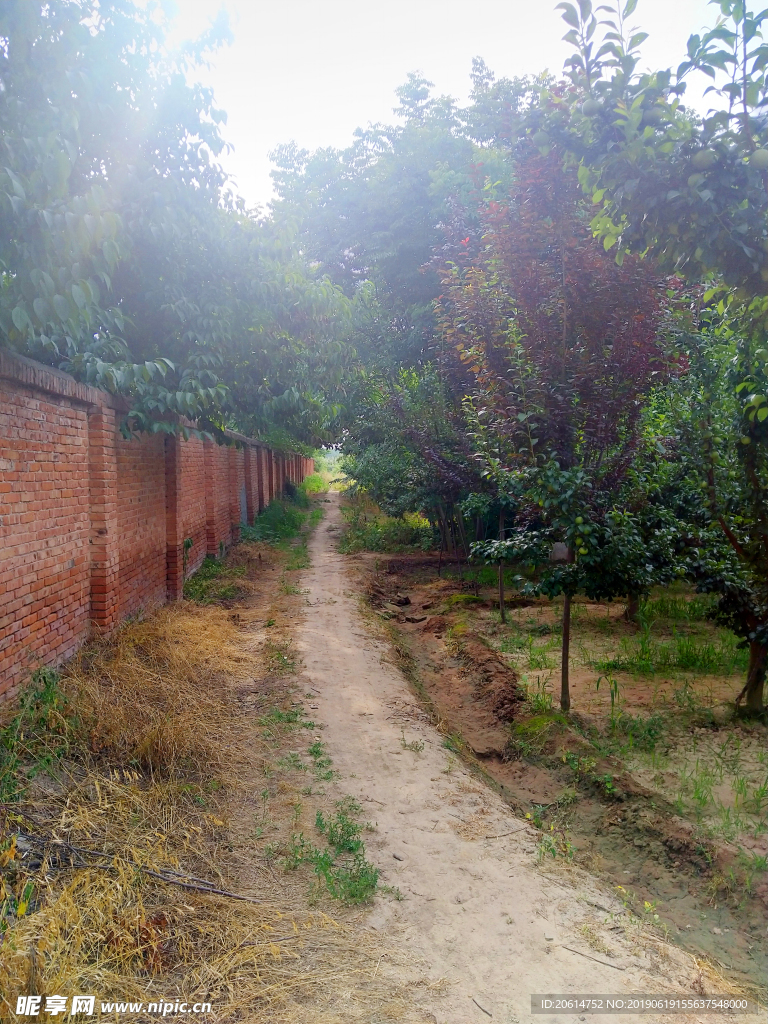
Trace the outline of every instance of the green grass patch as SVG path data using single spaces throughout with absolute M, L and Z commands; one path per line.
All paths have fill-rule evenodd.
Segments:
M 318 473 L 314 473 L 305 478 L 301 486 L 307 495 L 312 494 L 326 493 L 328 489 L 327 485 L 322 476 Z
M 225 562 L 206 556 L 196 573 L 184 583 L 184 598 L 200 604 L 208 604 L 221 600 L 233 600 L 242 595 L 242 589 L 237 586 L 237 578 L 245 575 L 247 566 L 228 566 Z
M 470 594 L 462 593 L 448 596 L 443 603 L 446 607 L 450 608 L 456 606 L 467 606 L 482 603 L 484 598 Z
M 277 546 L 284 546 L 298 535 L 307 517 L 307 513 L 305 509 L 289 499 L 275 499 L 263 510 L 255 520 L 253 526 L 241 526 L 241 537 L 243 541 L 262 542 Z
M 66 753 L 76 732 L 77 722 L 69 710 L 67 699 L 60 690 L 58 673 L 47 667 L 33 672 L 30 685 L 21 695 L 17 713 L 6 727 L 0 730 L 0 802 L 10 802 L 21 798 L 29 781 L 42 772 L 50 770 Z
M 540 713 L 524 721 L 514 723 L 511 730 L 510 745 L 520 756 L 534 758 L 541 755 L 551 738 L 562 731 L 567 725 L 567 719 L 561 713 L 543 709 Z
M 617 653 L 610 658 L 592 661 L 593 667 L 602 672 L 622 671 L 643 675 L 653 675 L 660 672 L 679 671 L 724 675 L 747 671 L 749 652 L 739 646 L 740 641 L 734 636 L 724 633 L 719 637 L 710 639 L 688 634 L 676 634 L 669 640 L 660 640 L 653 637 L 649 628 L 645 628 L 635 637 L 622 639 Z
M 354 553 L 360 551 L 387 552 L 393 553 L 417 550 L 426 551 L 434 549 L 437 543 L 436 532 L 427 520 L 415 515 L 407 515 L 401 519 L 386 516 L 368 504 L 362 507 L 356 504 L 343 505 L 341 511 L 346 523 L 345 529 L 340 541 L 339 550 L 343 553 Z
M 659 619 L 674 621 L 696 622 L 705 620 L 718 603 L 715 595 L 698 595 L 689 599 L 683 596 L 677 596 L 670 594 L 663 594 L 657 597 L 646 600 L 640 606 L 640 616 L 643 621 L 650 622 Z
M 324 850 L 300 833 L 293 836 L 284 859 L 285 870 L 294 870 L 305 863 L 312 867 L 320 885 L 334 898 L 348 904 L 360 904 L 370 900 L 378 888 L 379 870 L 366 860 L 362 832 L 372 827 L 358 818 L 362 808 L 354 799 L 347 797 L 335 803 L 336 812 L 327 816 L 318 810 L 314 826 L 326 842 Z
M 635 715 L 619 709 L 610 719 L 606 733 L 602 736 L 590 735 L 589 739 L 602 755 L 618 754 L 629 757 L 633 752 L 653 753 L 661 741 L 665 738 L 669 719 L 657 712 L 647 716 Z

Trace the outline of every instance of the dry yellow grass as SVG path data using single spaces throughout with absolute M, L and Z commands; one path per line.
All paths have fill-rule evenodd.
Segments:
M 227 867 L 228 801 L 242 785 L 253 790 L 264 753 L 258 746 L 258 731 L 244 727 L 237 688 L 264 675 L 257 644 L 240 630 L 237 616 L 220 607 L 183 604 L 126 626 L 112 638 L 93 642 L 67 667 L 60 684 L 69 704 L 65 709 L 68 750 L 49 772 L 34 779 L 20 801 L 0 806 L 0 864 L 5 893 L 0 889 L 0 919 L 5 927 L 0 948 L 0 1017 L 12 1019 L 18 994 L 96 994 L 97 1000 L 147 1002 L 162 996 L 214 1005 L 210 1019 L 223 1022 L 323 1022 L 413 1019 L 385 966 L 393 958 L 366 932 L 341 924 L 308 905 L 301 881 L 268 868 L 242 883 Z M 222 888 L 241 886 L 254 902 L 242 902 L 170 884 L 192 876 Z M 155 1019 L 142 1013 L 121 1018 L 138 1021 Z M 270 731 L 270 757 L 275 755 L 275 726 Z M 27 744 L 23 768 L 29 770 L 31 748 Z M 285 683 L 282 698 L 289 703 L 290 687 Z
M 221 767 L 224 736 L 234 714 L 232 685 L 255 671 L 253 655 L 245 650 L 231 614 L 221 607 L 185 604 L 182 609 L 164 608 L 146 621 L 131 624 L 109 639 L 93 643 L 67 668 L 64 684 L 86 726 L 92 752 L 106 756 L 113 763 L 137 763 L 151 771 L 202 771 L 209 775 Z

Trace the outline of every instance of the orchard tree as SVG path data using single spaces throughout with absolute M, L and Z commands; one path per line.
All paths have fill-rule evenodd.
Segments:
M 360 374 L 352 414 L 347 423 L 348 431 L 343 444 L 343 467 L 389 515 L 401 516 L 408 512 L 421 512 L 439 531 L 443 549 L 459 558 L 469 555 L 469 544 L 460 503 L 482 484 L 480 474 L 466 430 L 463 413 L 455 391 L 447 386 L 437 367 L 429 364 L 418 371 L 402 369 L 395 381 L 390 374 Z
M 446 344 L 455 348 L 475 379 L 472 401 L 477 420 L 477 450 L 496 489 L 508 493 L 519 508 L 508 536 L 474 547 L 487 561 L 520 560 L 545 568 L 554 542 L 566 545 L 566 563 L 546 571 L 537 586 L 538 592 L 564 596 L 561 704 L 569 708 L 568 651 L 571 600 L 579 592 L 605 597 L 646 591 L 653 581 L 631 569 L 639 560 L 629 558 L 622 572 L 621 547 L 638 549 L 638 530 L 614 503 L 636 453 L 642 407 L 650 388 L 665 374 L 666 360 L 658 341 L 664 293 L 651 261 L 628 257 L 620 266 L 593 235 L 575 172 L 564 167 L 562 154 L 525 138 L 516 150 L 514 184 L 508 196 L 496 196 L 490 188 L 479 215 L 481 229 L 453 239 L 443 251 L 442 288 L 437 312 Z
M 663 267 L 705 286 L 697 307 L 712 311 L 702 319 L 728 337 L 733 349 L 726 374 L 709 353 L 713 334 L 706 328 L 700 341 L 689 340 L 692 389 L 701 388 L 697 437 L 689 430 L 689 444 L 708 455 L 697 461 L 700 485 L 712 527 L 718 529 L 730 550 L 728 557 L 710 565 L 707 587 L 721 594 L 719 617 L 749 644 L 750 659 L 745 692 L 748 711 L 761 713 L 768 655 L 768 473 L 768 130 L 765 113 L 768 97 L 768 45 L 763 36 L 768 10 L 754 12 L 744 0 L 718 0 L 712 3 L 718 17 L 712 29 L 689 37 L 686 56 L 675 70 L 637 74 L 638 49 L 646 35 L 626 26 L 636 1 L 593 10 L 590 0 L 560 4 L 575 53 L 567 65 L 573 91 L 527 129 L 540 134 L 542 142 L 562 146 L 579 164 L 579 178 L 597 210 L 591 227 L 619 260 L 631 252 L 648 253 Z M 707 76 L 713 107 L 703 119 L 681 105 L 688 78 L 697 73 Z M 720 460 L 729 465 L 729 498 L 719 490 Z M 719 421 L 718 444 L 712 444 L 712 419 Z

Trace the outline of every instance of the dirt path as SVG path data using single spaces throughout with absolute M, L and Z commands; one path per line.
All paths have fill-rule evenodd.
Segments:
M 387 660 L 387 646 L 372 637 L 359 610 L 357 588 L 349 572 L 350 558 L 335 551 L 341 519 L 335 494 L 326 515 L 310 542 L 313 568 L 305 573 L 306 613 L 296 639 L 309 685 L 317 695 L 318 715 L 334 765 L 340 772 L 340 790 L 358 799 L 376 830 L 366 840 L 369 859 L 381 867 L 383 883 L 400 889 L 403 901 L 380 899 L 365 924 L 380 931 L 390 945 L 407 948 L 427 968 L 413 1000 L 436 1022 L 456 1024 L 493 1019 L 511 1023 L 530 1019 L 530 993 L 604 993 L 677 991 L 694 995 L 695 971 L 684 955 L 664 944 L 632 939 L 632 930 L 617 926 L 623 905 L 590 876 L 556 862 L 541 870 L 535 852 L 541 834 L 515 817 L 501 799 L 449 753 L 397 668 Z M 575 1014 L 555 1018 L 559 1021 L 586 1019 Z

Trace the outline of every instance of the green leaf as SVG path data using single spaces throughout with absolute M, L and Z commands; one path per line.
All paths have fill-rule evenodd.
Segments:
M 8 167 L 4 167 L 5 171 L 11 182 L 15 195 L 22 200 L 26 200 L 26 194 L 21 182 L 14 172 Z
M 65 297 L 60 294 L 54 294 L 52 301 L 53 307 L 59 319 L 63 322 L 69 319 L 70 313 L 70 307 Z
M 580 25 L 579 17 L 575 7 L 571 3 L 563 2 L 557 5 L 555 9 L 563 11 L 561 16 L 564 21 L 575 29 L 579 29 Z
M 28 315 L 22 306 L 17 306 L 13 308 L 11 315 L 14 326 L 21 332 L 25 331 L 29 321 Z

